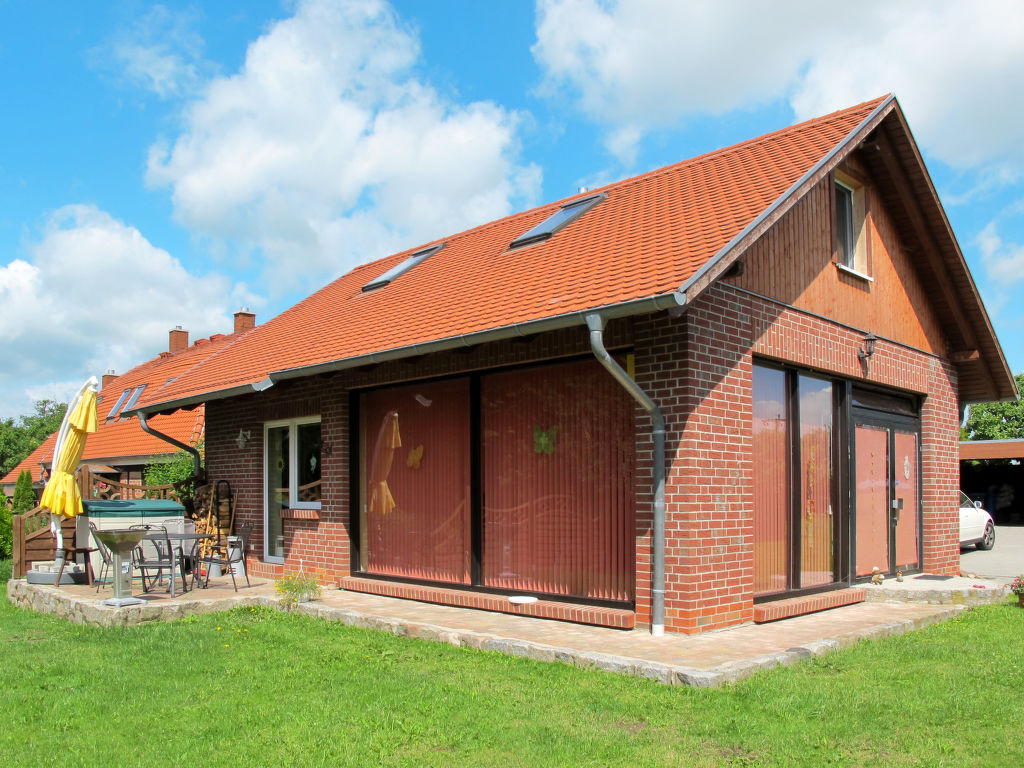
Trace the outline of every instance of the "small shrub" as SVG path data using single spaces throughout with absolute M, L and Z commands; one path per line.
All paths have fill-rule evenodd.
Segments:
M 322 589 L 316 577 L 299 572 L 284 575 L 277 582 L 275 588 L 278 594 L 282 595 L 282 604 L 288 607 L 295 605 L 296 603 L 319 598 L 322 594 Z

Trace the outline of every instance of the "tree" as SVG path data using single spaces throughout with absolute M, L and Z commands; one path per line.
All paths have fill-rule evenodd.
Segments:
M 994 403 L 987 403 L 971 405 L 967 423 L 961 431 L 961 438 L 967 440 L 983 440 L 1024 439 L 1024 401 L 1019 400 L 1014 402 Z M 1024 392 L 1024 372 L 1015 377 L 1018 390 Z
M 0 560 L 10 558 L 12 553 L 13 534 L 12 525 L 12 511 L 4 496 L 0 493 Z
M 30 511 L 36 507 L 36 497 L 30 472 L 24 469 L 19 475 L 16 483 L 13 498 L 13 505 L 12 510 L 13 514 L 21 514 Z
M 170 461 L 151 464 L 144 469 L 144 481 L 146 485 L 175 485 L 181 499 L 191 498 L 193 487 L 192 481 L 194 469 L 193 455 L 185 451 L 178 451 Z M 202 454 L 202 444 L 196 446 Z
M 23 415 L 17 422 L 12 418 L 0 419 L 0 476 L 6 475 L 43 442 L 47 436 L 58 430 L 67 408 L 67 404 L 49 400 L 42 400 L 35 403 L 35 413 L 31 415 Z

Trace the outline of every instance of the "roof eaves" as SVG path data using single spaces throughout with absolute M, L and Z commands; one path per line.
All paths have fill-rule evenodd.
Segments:
M 888 94 L 878 106 L 826 154 L 694 273 L 679 289 L 688 302 L 692 301 L 722 275 L 745 250 L 750 245 L 795 205 L 798 200 L 818 181 L 819 177 L 837 165 L 845 155 L 845 150 L 854 146 L 876 127 L 893 108 L 896 100 L 894 94 Z
M 244 395 L 264 390 L 278 382 L 422 355 L 478 345 L 484 343 L 519 337 L 576 326 L 586 326 L 586 315 L 597 313 L 607 320 L 645 314 L 673 308 L 677 309 L 685 307 L 685 298 L 679 292 L 669 292 L 620 303 L 583 309 L 567 313 L 457 336 L 444 338 L 357 356 L 270 372 L 264 380 L 221 390 L 217 390 L 159 403 L 150 403 L 134 411 L 151 414 L 178 409 L 201 403 Z

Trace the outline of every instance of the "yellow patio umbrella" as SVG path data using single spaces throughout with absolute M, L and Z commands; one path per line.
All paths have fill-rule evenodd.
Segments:
M 70 404 L 59 431 L 54 449 L 51 475 L 43 492 L 39 507 L 50 510 L 51 528 L 56 538 L 57 549 L 63 549 L 63 539 L 60 522 L 60 516 L 72 518 L 83 512 L 81 497 L 74 475 L 82 456 L 88 434 L 97 430 L 97 379 L 91 376 Z

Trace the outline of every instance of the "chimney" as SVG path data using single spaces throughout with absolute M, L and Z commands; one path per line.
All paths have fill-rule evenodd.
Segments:
M 101 385 L 101 389 L 106 389 L 109 384 L 115 379 L 117 378 L 117 375 L 113 369 L 109 369 L 102 377 Z
M 188 347 L 189 343 L 189 335 L 188 331 L 183 330 L 181 326 L 177 326 L 169 332 L 169 344 L 168 351 L 172 354 L 176 353 Z
M 244 331 L 249 330 L 255 327 L 255 313 L 251 312 L 248 307 L 244 307 L 234 314 L 234 333 L 238 333 Z

